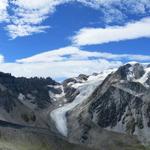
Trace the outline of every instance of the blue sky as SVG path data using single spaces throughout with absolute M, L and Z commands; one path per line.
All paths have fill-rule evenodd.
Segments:
M 67 1 L 65 0 L 2 0 L 0 3 L 0 57 L 1 61 L 0 70 L 6 72 L 10 72 L 14 75 L 19 76 L 51 76 L 56 79 L 69 77 L 71 76 L 75 76 L 80 73 L 85 73 L 100 72 L 105 65 L 105 69 L 112 67 L 116 67 L 126 62 L 130 61 L 149 62 L 150 60 L 150 0 L 140 0 L 136 1 L 134 0 L 129 1 L 119 0 L 72 0 Z M 68 63 L 63 68 L 59 63 Z M 72 68 L 72 64 L 77 69 L 80 65 L 80 70 Z M 43 65 L 43 68 L 39 67 L 39 63 Z M 82 61 L 85 65 L 81 66 Z M 95 65 L 99 65 L 99 67 L 95 67 Z M 20 71 L 22 67 L 24 71 Z M 111 58 L 106 56 L 111 55 Z M 58 69 L 53 69 L 57 66 Z M 49 69 L 52 71 L 47 71 Z

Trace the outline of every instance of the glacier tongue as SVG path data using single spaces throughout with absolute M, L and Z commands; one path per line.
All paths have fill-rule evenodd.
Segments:
M 71 110 L 75 107 L 80 104 L 91 95 L 94 90 L 95 90 L 97 86 L 101 84 L 101 83 L 105 78 L 108 74 L 115 70 L 110 69 L 110 70 L 105 71 L 102 73 L 96 76 L 90 76 L 86 82 L 78 84 L 79 83 L 77 83 L 71 86 L 78 89 L 80 93 L 76 97 L 73 102 L 69 103 L 70 104 L 65 104 L 65 105 L 54 110 L 50 113 L 50 116 L 55 123 L 57 129 L 63 136 L 67 136 L 68 135 L 67 122 L 66 113 Z

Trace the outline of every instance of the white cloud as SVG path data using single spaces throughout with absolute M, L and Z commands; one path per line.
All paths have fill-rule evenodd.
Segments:
M 50 5 L 50 7 L 54 5 L 55 3 L 56 5 L 56 2 L 60 1 L 58 0 L 37 0 L 39 1 L 31 0 L 12 0 L 11 3 L 19 6 L 22 8 L 27 9 L 32 9 L 30 10 L 35 9 L 40 9 Z
M 2 55 L 0 55 L 0 64 L 4 62 L 4 56 Z
M 5 21 L 9 19 L 9 21 L 6 25 L 6 28 L 5 28 L 8 32 L 10 37 L 15 38 L 20 36 L 26 36 L 43 31 L 46 31 L 48 25 L 47 24 L 44 28 L 43 22 L 55 12 L 57 6 L 65 3 L 76 2 L 80 2 L 81 4 L 92 8 L 103 13 L 102 19 L 106 21 L 106 23 L 122 21 L 128 19 L 129 17 L 127 16 L 136 15 L 141 17 L 144 16 L 149 16 L 150 14 L 150 1 L 148 0 L 117 0 L 1 0 L 0 3 L 0 22 Z M 27 33 L 29 34 L 22 34 L 22 30 L 17 30 L 18 26 L 23 28 L 23 32 Z M 9 11 L 7 11 L 7 8 L 9 8 Z M 13 25 L 13 29 L 12 31 L 12 27 Z M 28 28 L 25 27 L 28 26 Z M 71 3 L 74 4 L 76 3 Z M 20 31 L 21 33 L 18 32 Z
M 12 63 L 8 63 L 4 62 L 4 60 L 3 56 L 0 56 L 0 71 L 12 73 L 12 75 L 19 76 L 31 77 L 35 76 L 42 77 L 51 77 L 58 80 L 59 79 L 72 77 L 77 76 L 82 73 L 87 74 L 91 74 L 94 72 L 100 72 L 104 70 L 105 69 L 111 68 L 118 67 L 123 64 L 122 61 L 123 60 L 127 62 L 130 61 L 139 61 L 150 62 L 150 56 L 139 55 L 117 54 L 106 53 L 98 52 L 93 52 L 82 50 L 76 47 L 66 47 L 54 50 L 53 50 L 43 53 L 27 58 L 16 60 L 16 62 Z
M 148 16 L 150 15 L 150 1 L 148 0 L 77 0 L 88 6 L 101 11 L 104 15 L 103 19 L 107 22 L 106 23 L 122 21 L 128 19 L 130 15 L 138 15 L 143 16 L 141 15 Z
M 21 63 L 23 64 L 15 63 L 4 63 L 0 65 L 0 70 L 4 72 L 8 72 L 13 74 L 11 75 L 14 75 L 18 77 L 24 76 L 27 77 L 32 77 L 36 76 L 41 77 L 51 77 L 58 80 L 61 79 L 78 76 L 79 74 L 83 73 L 87 74 L 91 74 L 94 72 L 100 72 L 105 69 L 117 67 L 121 65 L 122 63 L 118 61 L 110 61 L 102 59 L 101 60 L 97 60 L 91 61 L 90 60 L 84 61 L 80 60 L 76 61 L 55 62 L 47 63 Z
M 71 47 L 66 47 L 41 53 L 27 58 L 16 60 L 16 62 L 21 63 L 39 63 L 43 62 L 45 63 L 58 62 L 73 61 L 77 61 L 79 60 L 81 61 L 92 60 L 90 61 L 102 59 L 115 60 L 113 61 L 125 59 L 128 61 L 150 61 L 150 56 L 144 55 L 138 55 L 120 54 L 116 54 L 101 52 L 94 52 L 78 49 L 80 48 L 69 46 Z
M 55 6 L 58 4 L 58 0 L 57 1 L 51 0 L 37 0 L 39 1 L 31 0 L 11 0 L 10 3 L 12 8 L 13 14 L 14 15 L 10 16 L 10 19 L 12 23 L 7 25 L 5 29 L 9 32 L 9 36 L 13 39 L 17 37 L 19 37 L 31 35 L 35 33 L 39 33 L 43 32 L 50 27 L 49 25 L 47 26 L 41 25 L 43 21 L 47 19 L 50 14 L 55 10 Z M 16 7 L 13 7 L 14 6 Z
M 39 33 L 44 32 L 46 31 L 44 30 L 49 28 L 49 26 L 37 26 L 31 25 L 33 26 L 29 25 L 25 25 L 25 24 L 23 25 L 8 25 L 6 28 L 6 30 L 9 30 L 9 33 L 12 39 L 15 39 L 17 37 L 21 37 L 31 35 L 34 33 Z
M 49 26 L 51 25 L 42 25 L 42 24 L 47 18 L 51 16 L 51 14 L 55 12 L 57 6 L 64 3 L 67 3 L 74 0 L 9 0 L 10 3 L 9 8 L 12 10 L 13 14 L 14 15 L 10 15 L 9 18 L 11 23 L 8 24 L 5 29 L 8 31 L 10 37 L 13 39 L 20 37 L 31 35 L 35 33 L 39 33 L 47 31 L 45 30 L 51 27 Z
M 124 26 L 109 26 L 105 28 L 84 28 L 79 31 L 72 39 L 72 42 L 77 45 L 90 45 L 106 43 L 119 41 L 126 40 L 135 39 L 145 37 L 150 37 L 150 18 L 148 17 L 136 22 L 129 23 Z
M 91 52 L 80 50 L 79 48 L 75 47 L 66 47 L 62 48 L 55 50 L 50 51 L 36 55 L 28 58 L 17 60 L 17 62 L 24 63 L 29 63 L 46 62 L 54 62 L 69 61 L 67 60 L 71 61 L 82 60 L 87 60 L 91 57 L 94 57 L 98 59 L 99 58 L 106 54 L 104 54 L 97 52 Z M 106 56 L 102 57 L 105 58 L 105 57 Z
M 0 22 L 7 21 L 8 17 L 7 10 L 8 4 L 8 0 L 0 0 Z

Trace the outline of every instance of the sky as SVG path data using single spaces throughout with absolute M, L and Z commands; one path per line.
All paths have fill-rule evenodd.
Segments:
M 12 73 L 12 75 L 17 76 L 34 77 L 32 76 L 45 77 L 51 77 L 59 81 L 69 77 L 77 76 L 81 73 L 87 74 L 91 74 L 94 72 L 100 72 L 105 69 L 117 67 L 131 61 L 142 62 L 150 62 L 150 0 L 73 0 L 1 0 L 0 3 L 0 71 Z

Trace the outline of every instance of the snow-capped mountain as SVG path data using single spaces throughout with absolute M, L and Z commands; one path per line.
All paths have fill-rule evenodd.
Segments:
M 95 150 L 128 150 L 144 150 L 146 146 L 150 146 L 150 65 L 132 62 L 118 68 L 114 68 L 98 73 L 94 73 L 91 75 L 86 75 L 82 74 L 74 78 L 67 79 L 61 83 L 56 82 L 50 78 L 45 79 L 41 78 L 33 78 L 29 79 L 23 78 L 16 78 L 8 74 L 0 73 L 0 132 L 2 132 L 2 137 L 8 136 L 8 141 L 15 131 L 17 135 L 14 139 L 15 140 L 20 133 L 27 143 L 29 142 L 28 138 L 35 139 L 31 143 L 40 142 L 38 143 L 47 145 L 41 150 L 49 150 L 49 145 L 53 149 L 66 149 L 84 150 L 88 149 Z M 57 141 L 60 145 L 54 142 Z M 32 133 L 31 135 L 26 133 Z
M 127 135 L 121 140 L 125 144 L 132 145 L 134 138 L 140 141 L 142 144 L 149 145 L 150 141 L 150 121 L 149 117 L 150 109 L 149 110 L 150 102 L 149 96 L 150 86 L 150 66 L 145 64 L 140 64 L 132 62 L 123 66 L 118 69 L 112 69 L 105 71 L 101 73 L 88 76 L 83 75 L 76 78 L 71 79 L 67 79 L 64 83 L 64 88 L 71 89 L 67 91 L 69 91 L 71 96 L 73 97 L 72 100 L 60 106 L 51 112 L 50 115 L 55 124 L 57 129 L 63 136 L 67 136 L 71 142 L 83 144 L 85 143 L 91 147 L 97 148 L 103 143 L 98 144 L 95 140 L 95 136 L 99 139 L 103 134 L 98 135 L 94 132 L 100 129 L 104 129 L 106 138 L 111 132 L 116 133 L 117 139 L 113 140 L 112 136 L 110 141 L 113 143 L 119 138 L 120 138 L 120 134 Z M 103 138 L 107 141 L 107 139 Z
M 89 76 L 84 75 L 80 75 L 76 78 L 68 79 L 63 82 L 63 86 L 66 96 L 65 98 L 63 94 L 61 101 L 62 100 L 69 102 L 63 105 L 51 112 L 51 117 L 54 121 L 58 130 L 63 136 L 67 136 L 68 135 L 67 122 L 66 114 L 77 106 L 79 105 L 90 96 L 100 83 L 104 80 L 107 75 L 113 71 L 114 70 L 107 70 L 100 74 L 93 75 Z

